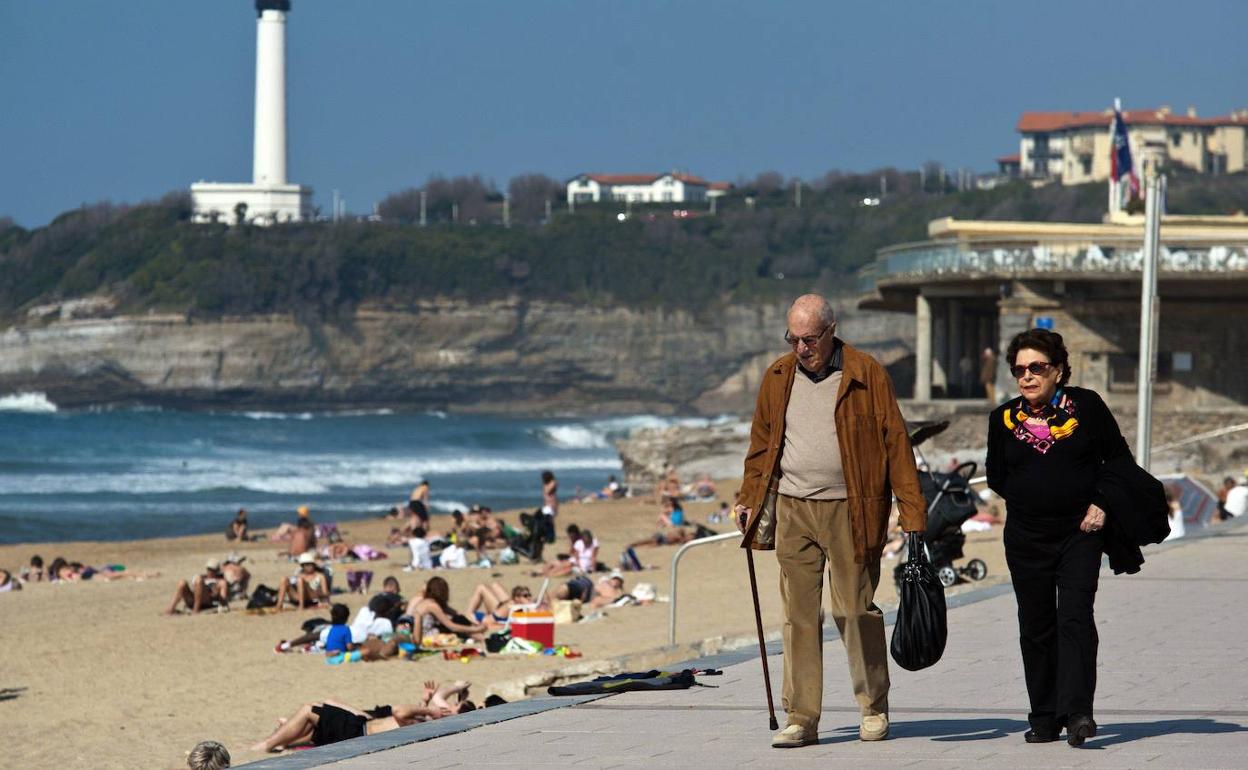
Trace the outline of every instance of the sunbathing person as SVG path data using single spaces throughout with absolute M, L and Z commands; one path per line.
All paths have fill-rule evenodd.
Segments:
M 362 660 L 367 661 L 383 660 L 414 652 L 420 648 L 420 639 L 415 638 L 414 631 L 415 622 L 413 617 L 404 614 L 398 618 L 391 633 L 385 633 L 377 635 L 369 635 L 359 645 Z
M 32 555 L 29 566 L 22 568 L 19 572 L 19 578 L 24 582 L 42 582 L 45 578 L 44 562 L 40 555 Z
M 626 595 L 624 588 L 624 580 L 621 574 L 613 573 L 613 574 L 599 578 L 594 587 L 594 594 L 589 604 L 589 608 L 601 608 L 611 605 Z
M 240 508 L 235 517 L 226 528 L 225 534 L 228 540 L 248 541 L 250 538 L 248 526 L 247 513 L 246 509 Z
M 580 539 L 573 546 L 571 560 L 576 570 L 583 574 L 588 574 L 595 571 L 597 564 L 597 557 L 600 545 L 589 529 L 581 531 Z
M 22 590 L 23 586 L 21 582 L 15 578 L 7 569 L 0 569 L 0 592 L 9 592 Z
M 514 586 L 509 596 L 500 582 L 496 582 L 485 584 L 478 584 L 467 606 L 467 610 L 481 623 L 491 616 L 496 622 L 505 623 L 508 619 L 510 610 L 517 605 L 528 604 L 532 599 L 532 594 L 528 586 L 520 585 Z
M 557 600 L 571 600 L 580 601 L 584 604 L 590 603 L 594 595 L 594 583 L 590 578 L 583 575 L 577 575 L 565 584 L 556 587 L 551 595 Z
M 444 578 L 432 577 L 426 584 L 423 594 L 415 597 L 408 604 L 406 614 L 416 619 L 422 639 L 434 633 L 452 633 L 466 639 L 484 640 L 485 633 L 488 629 L 486 625 L 474 622 L 456 611 L 449 606 L 449 586 Z
M 679 500 L 669 497 L 665 497 L 662 504 L 662 511 L 658 520 L 659 527 L 664 529 L 684 526 L 686 522 L 682 504 Z
M 628 547 L 646 547 L 682 544 L 695 539 L 694 532 L 686 527 L 669 527 L 659 531 L 650 537 L 636 542 L 630 543 Z
M 530 577 L 563 577 L 573 574 L 575 565 L 569 554 L 556 554 L 556 561 L 544 563 L 540 569 L 530 572 Z
M 290 601 L 300 608 L 304 609 L 318 606 L 322 601 L 328 601 L 330 594 L 328 578 L 320 571 L 314 553 L 303 553 L 298 558 L 299 572 L 282 582 L 279 588 L 276 606 L 276 612 L 284 612 L 286 601 Z
M 165 614 L 172 615 L 176 613 L 181 602 L 193 614 L 214 606 L 228 606 L 228 587 L 221 570 L 220 562 L 212 558 L 205 565 L 204 572 L 188 580 L 179 581 L 171 603 Z
M 221 572 L 226 582 L 229 599 L 246 598 L 249 594 L 250 573 L 245 567 L 241 566 L 246 557 L 232 551 L 222 562 Z
M 279 556 L 284 555 L 291 559 L 297 559 L 300 555 L 309 551 L 315 551 L 317 543 L 314 526 L 308 518 L 300 518 L 291 535 L 288 548 L 283 552 L 279 552 Z
M 438 688 L 418 704 L 398 704 L 391 706 L 379 706 L 367 711 L 329 700 L 313 704 L 306 704 L 290 717 L 279 721 L 279 726 L 271 736 L 251 746 L 252 751 L 275 752 L 288 747 L 310 743 L 316 746 L 322 746 L 365 735 L 375 734 L 457 713 L 466 713 L 475 709 L 475 704 L 460 697 L 467 689 L 467 683 L 457 682 Z

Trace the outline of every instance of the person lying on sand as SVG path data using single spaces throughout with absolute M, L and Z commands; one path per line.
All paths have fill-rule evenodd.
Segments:
M 461 681 L 439 686 L 436 682 L 425 682 L 425 695 L 419 704 L 398 704 L 391 706 L 378 706 L 370 710 L 361 710 L 339 702 L 329 700 L 304 705 L 289 718 L 279 720 L 278 726 L 272 735 L 250 747 L 252 751 L 269 752 L 281 751 L 288 747 L 306 744 L 322 746 L 365 735 L 377 734 L 424 721 L 428 721 L 458 713 L 466 713 L 477 708 L 466 697 L 468 683 Z
M 361 651 L 361 660 L 370 661 L 390 659 L 398 656 L 402 653 L 415 651 L 420 648 L 420 639 L 415 638 L 414 632 L 415 622 L 413 617 L 404 614 L 395 621 L 393 632 L 386 634 L 368 636 L 359 646 Z
M 532 593 L 528 586 L 518 585 L 514 587 L 509 595 L 500 582 L 478 584 L 467 606 L 467 610 L 480 622 L 484 622 L 488 616 L 499 623 L 507 622 L 510 610 L 515 606 L 531 603 Z
M 318 606 L 321 602 L 328 601 L 330 596 L 329 581 L 319 567 L 315 554 L 311 552 L 305 552 L 298 557 L 299 571 L 280 584 L 275 612 L 283 612 L 287 601 L 294 603 L 297 608 L 304 609 Z
M 167 616 L 177 613 L 180 602 L 193 614 L 214 606 L 228 606 L 228 587 L 221 570 L 221 564 L 217 559 L 211 559 L 205 565 L 204 572 L 188 580 L 179 581 L 169 608 L 164 612 Z
M 530 572 L 530 577 L 561 577 L 571 575 L 574 570 L 574 564 L 569 554 L 557 554 L 554 561 L 544 563 L 541 568 Z
M 614 572 L 613 574 L 599 578 L 594 587 L 594 594 L 588 606 L 594 609 L 602 608 L 611 605 L 625 595 L 623 576 Z
M 636 542 L 630 543 L 628 547 L 646 547 L 682 544 L 695 539 L 693 530 L 684 527 L 669 527 L 659 531 L 650 537 Z
M 0 592 L 21 591 L 23 587 L 22 583 L 15 579 L 9 571 L 5 569 L 0 569 Z

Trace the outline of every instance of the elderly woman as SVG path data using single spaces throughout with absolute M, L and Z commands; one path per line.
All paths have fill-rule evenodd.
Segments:
M 1020 395 L 994 409 L 989 417 L 987 463 L 988 485 L 1005 500 L 1007 513 L 1004 536 L 1006 556 L 1017 601 L 1021 651 L 1030 703 L 1028 744 L 1055 741 L 1065 727 L 1069 745 L 1078 746 L 1096 733 L 1093 710 L 1098 642 L 1093 609 L 1104 542 L 1107 502 L 1098 494 L 1097 485 L 1103 463 L 1130 451 L 1112 414 L 1096 392 L 1068 385 L 1071 373 L 1068 352 L 1060 335 L 1040 328 L 1015 335 L 1007 351 L 1008 370 L 1018 383 Z

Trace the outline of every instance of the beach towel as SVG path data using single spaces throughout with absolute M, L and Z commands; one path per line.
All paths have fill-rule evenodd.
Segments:
M 679 672 L 666 672 L 655 670 L 644 672 L 633 672 L 599 677 L 591 681 L 552 687 L 548 688 L 548 693 L 555 696 L 574 695 L 601 694 L 635 691 L 687 689 L 697 684 L 692 669 L 685 669 Z

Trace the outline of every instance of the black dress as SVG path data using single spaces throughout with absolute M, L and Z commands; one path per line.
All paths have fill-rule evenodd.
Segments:
M 1107 508 L 1097 491 L 1097 479 L 1105 461 L 1130 452 L 1115 420 L 1101 398 L 1093 391 L 1069 386 L 1059 390 L 1052 403 L 1037 415 L 1018 397 L 995 409 L 989 417 L 987 467 L 988 485 L 1005 500 L 1007 513 L 1004 540 L 1007 562 L 1017 600 L 1021 650 L 1030 703 L 1029 723 L 1038 732 L 1058 732 L 1073 714 L 1093 715 L 1098 640 L 1093 609 L 1104 542 L 1104 531 L 1085 533 L 1078 528 L 1091 502 Z

